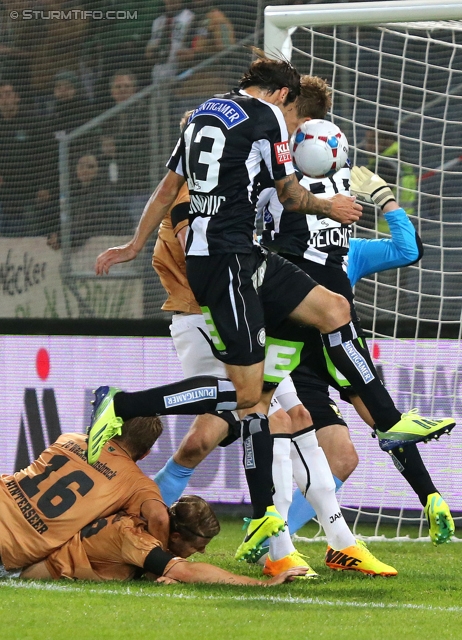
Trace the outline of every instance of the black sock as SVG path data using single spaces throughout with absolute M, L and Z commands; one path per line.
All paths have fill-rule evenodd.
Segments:
M 236 391 L 231 381 L 210 376 L 197 376 L 175 383 L 169 384 L 143 391 L 129 393 L 125 392 L 118 392 L 114 397 L 114 408 L 116 415 L 125 420 L 136 417 L 147 417 L 159 415 L 181 415 L 202 414 L 222 410 L 236 410 Z
M 336 368 L 346 377 L 369 411 L 378 429 L 382 431 L 388 430 L 401 419 L 401 414 L 395 406 L 393 401 L 380 379 L 371 358 L 367 347 L 363 346 L 357 336 L 353 323 L 350 322 L 333 332 L 326 334 L 321 334 L 326 351 Z
M 438 492 L 426 468 L 416 444 L 411 444 L 394 449 L 391 454 L 395 466 L 415 492 L 421 502 L 422 506 L 426 505 L 428 495 Z
M 257 413 L 247 415 L 241 422 L 243 446 L 244 453 L 243 462 L 253 510 L 253 518 L 255 519 L 263 517 L 268 506 L 273 505 L 273 481 L 272 476 L 273 444 L 269 429 L 269 424 L 267 416 Z
M 237 412 L 233 411 L 218 411 L 211 414 L 220 418 L 228 424 L 228 434 L 219 444 L 220 447 L 226 447 L 233 443 L 241 437 L 241 421 L 239 420 Z

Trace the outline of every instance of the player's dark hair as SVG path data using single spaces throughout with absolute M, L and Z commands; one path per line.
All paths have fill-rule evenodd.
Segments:
M 185 541 L 194 542 L 197 537 L 199 537 L 211 539 L 219 533 L 220 529 L 220 525 L 216 516 L 208 503 L 197 495 L 184 495 L 168 509 L 170 520 L 170 533 L 178 532 Z
M 324 119 L 332 104 L 331 91 L 326 81 L 316 76 L 302 75 L 300 85 L 300 94 L 296 100 L 296 106 L 297 116 L 301 118 Z
M 163 426 L 159 417 L 138 417 L 127 420 L 122 427 L 122 432 L 120 436 L 114 436 L 113 439 L 127 446 L 135 461 L 139 460 L 150 450 L 161 434 L 163 430 Z
M 248 71 L 242 77 L 239 83 L 239 88 L 244 89 L 253 86 L 258 87 L 272 93 L 284 87 L 288 88 L 289 92 L 286 101 L 286 105 L 294 101 L 300 93 L 300 75 L 296 69 L 287 61 L 282 59 L 276 60 L 265 58 L 259 58 L 252 63 Z

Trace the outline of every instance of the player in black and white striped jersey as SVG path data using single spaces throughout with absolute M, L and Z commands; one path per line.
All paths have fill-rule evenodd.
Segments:
M 286 253 L 299 256 L 325 266 L 332 266 L 336 264 L 345 268 L 351 232 L 351 226 L 328 218 L 320 218 L 316 215 L 294 216 L 292 212 L 285 210 L 281 204 L 274 189 L 267 186 L 272 183 L 269 175 L 263 167 L 260 178 L 262 182 L 263 196 L 258 199 L 258 207 L 257 216 L 262 217 L 264 221 L 264 230 L 261 242 L 266 246 L 277 248 L 279 253 Z M 331 176 L 322 179 L 305 176 L 297 172 L 302 186 L 318 197 L 323 198 L 330 198 L 338 194 L 350 196 L 349 186 L 350 172 L 349 166 L 345 166 Z
M 290 158 L 287 129 L 280 112 L 288 119 L 300 89 L 300 76 L 288 62 L 260 59 L 253 63 L 237 91 L 208 100 L 196 110 L 184 131 L 168 165 L 170 170 L 148 202 L 133 239 L 125 245 L 109 249 L 98 257 L 96 267 L 97 274 L 107 273 L 112 265 L 134 259 L 171 207 L 182 185 L 187 180 L 191 197 L 195 197 L 192 233 L 187 245 L 187 272 L 193 293 L 209 319 L 216 355 L 226 366 L 230 381 L 212 379 L 190 380 L 140 392 L 128 393 L 104 386 L 98 390 L 89 436 L 89 460 L 96 461 L 101 444 L 129 417 L 157 414 L 189 414 L 192 406 L 198 414 L 224 409 L 248 409 L 260 401 L 265 350 L 265 328 L 277 327 L 288 316 L 296 322 L 313 325 L 322 333 L 326 349 L 335 365 L 355 386 L 388 440 L 398 439 L 406 427 L 406 437 L 417 439 L 432 437 L 455 423 L 434 421 L 429 432 L 408 416 L 403 419 L 376 375 L 368 353 L 357 339 L 347 300 L 318 285 L 298 268 L 274 254 L 269 254 L 253 243 L 254 214 L 250 200 L 251 187 L 262 159 L 274 179 L 279 198 L 287 210 L 333 218 L 344 225 L 359 220 L 362 207 L 351 199 L 340 194 L 331 199 L 319 199 L 298 184 Z M 238 557 L 251 553 L 260 543 L 259 533 L 264 533 L 263 523 L 277 526 L 278 513 L 273 515 L 271 465 L 267 464 L 268 477 L 262 485 L 261 495 Z M 265 448 L 271 443 L 265 411 L 270 397 L 265 397 L 248 424 L 255 452 L 257 437 Z
M 133 259 L 171 206 L 186 178 L 192 202 L 191 232 L 187 247 L 188 278 L 196 298 L 209 318 L 217 357 L 226 364 L 231 383 L 209 379 L 186 381 L 160 389 L 131 394 L 104 387 L 98 391 L 89 437 L 91 454 L 88 459 L 97 460 L 98 450 L 107 433 L 132 413 L 191 413 L 191 402 L 197 413 L 226 409 L 254 407 L 261 398 L 266 325 L 278 324 L 295 310 L 301 321 L 313 323 L 324 333 L 348 324 L 349 312 L 344 300 L 323 289 L 295 267 L 255 245 L 253 238 L 254 212 L 250 199 L 250 190 L 261 160 L 265 161 L 286 207 L 305 213 L 314 212 L 350 223 L 359 218 L 362 207 L 349 198 L 338 196 L 331 201 L 317 199 L 299 185 L 292 165 L 284 116 L 288 118 L 300 89 L 300 76 L 288 62 L 260 59 L 253 63 L 236 91 L 208 100 L 196 110 L 184 131 L 168 165 L 170 170 L 147 205 L 133 240 L 126 245 L 108 250 L 97 258 L 96 273 L 107 273 L 112 264 Z M 249 465 L 254 464 L 259 439 L 268 452 L 267 477 L 261 484 L 261 493 L 242 553 L 249 553 L 255 546 L 251 533 L 264 522 L 280 528 L 277 511 L 273 518 L 271 464 L 272 450 L 266 415 L 267 397 L 248 422 L 250 448 Z
M 259 180 L 261 194 L 258 202 L 259 214 L 264 220 L 263 244 L 277 251 L 327 288 L 343 295 L 350 301 L 352 317 L 358 334 L 366 342 L 354 308 L 352 285 L 347 274 L 347 265 L 351 231 L 348 225 L 340 225 L 334 221 L 308 215 L 302 218 L 284 210 L 271 186 L 271 179 L 263 166 Z M 305 350 L 303 363 L 291 374 L 295 386 L 291 397 L 296 398 L 295 389 L 303 402 L 287 404 L 281 399 L 288 393 L 287 380 L 284 391 L 281 385 L 276 392 L 283 406 L 302 427 L 306 422 L 304 406 L 310 411 L 316 429 L 319 442 L 326 454 L 338 489 L 356 467 L 358 459 L 345 422 L 329 394 L 328 385 L 335 385 L 343 399 L 353 403 L 360 416 L 373 428 L 374 422 L 361 400 L 345 378 L 332 376 L 333 367 L 324 356 L 322 340 L 314 329 L 307 327 L 292 336 L 304 341 L 310 348 Z M 425 466 L 415 443 L 393 450 L 393 458 L 395 465 L 419 498 L 428 518 L 431 539 L 436 545 L 447 541 L 454 532 L 450 511 L 438 492 Z M 321 179 L 299 174 L 300 184 L 319 197 L 328 197 L 336 193 L 350 194 L 350 167 L 348 163 L 333 175 Z M 289 527 L 292 534 L 312 516 L 300 494 L 296 495 L 289 514 Z M 324 118 L 330 105 L 328 86 L 319 79 L 306 76 L 305 81 L 308 91 L 319 93 L 318 103 L 322 103 L 324 94 L 325 113 L 308 108 L 304 113 L 313 113 L 316 118 Z M 420 239 L 417 235 L 415 261 L 422 255 Z M 403 212 L 394 201 L 385 211 L 400 210 L 405 219 Z M 385 184 L 380 177 L 371 175 L 379 187 Z M 383 263 L 381 269 L 392 268 Z M 376 264 L 373 271 L 381 266 Z M 431 501 L 435 495 L 439 499 Z

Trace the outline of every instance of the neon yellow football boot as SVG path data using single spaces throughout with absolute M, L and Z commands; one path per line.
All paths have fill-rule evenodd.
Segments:
M 95 390 L 95 399 L 92 403 L 93 407 L 90 426 L 87 430 L 88 439 L 87 458 L 89 464 L 93 464 L 98 460 L 105 443 L 115 435 L 121 435 L 121 428 L 123 424 L 123 420 L 115 415 L 113 397 L 121 390 L 115 387 L 102 386 Z
M 357 539 L 356 544 L 338 551 L 329 546 L 327 548 L 325 560 L 325 564 L 331 569 L 341 571 L 355 571 L 374 576 L 396 576 L 398 572 L 392 567 L 383 563 L 374 556 L 368 549 L 365 543 Z
M 267 538 L 273 535 L 278 535 L 279 531 L 284 531 L 286 524 L 281 516 L 273 505 L 267 508 L 265 515 L 261 518 L 256 519 L 244 518 L 244 528 L 246 532 L 245 538 L 238 548 L 235 555 L 236 560 L 246 559 L 247 560 L 255 554 Z
M 296 578 L 307 579 L 313 579 L 319 577 L 317 573 L 311 568 L 307 561 L 307 557 L 295 550 L 291 553 L 276 561 L 271 560 L 270 556 L 267 556 L 263 570 L 263 574 L 274 577 L 287 570 L 297 567 L 303 567 L 307 568 L 307 573 L 303 576 L 299 576 Z
M 432 542 L 435 546 L 449 542 L 455 531 L 455 525 L 451 513 L 447 504 L 439 493 L 433 493 L 428 496 L 426 505 L 424 510 L 429 526 L 429 534 Z
M 411 443 L 426 442 L 432 439 L 437 439 L 444 433 L 449 433 L 455 425 L 454 419 L 450 418 L 437 419 L 421 417 L 415 408 L 410 411 L 402 414 L 401 419 L 388 431 L 382 432 L 376 429 L 375 432 L 379 440 L 379 444 L 382 450 L 386 451 L 390 451 L 398 447 Z

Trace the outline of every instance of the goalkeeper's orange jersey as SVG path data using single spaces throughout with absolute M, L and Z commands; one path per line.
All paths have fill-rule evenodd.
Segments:
M 158 236 L 154 249 L 152 264 L 158 274 L 162 284 L 168 295 L 167 301 L 163 304 L 162 309 L 168 311 L 175 311 L 199 314 L 201 310 L 191 290 L 187 279 L 184 252 L 176 237 L 179 231 L 189 224 L 187 220 L 182 221 L 173 229 L 170 211 L 160 225 Z M 189 192 L 186 182 L 181 189 L 172 207 L 189 201 Z
M 101 518 L 86 527 L 68 542 L 49 556 L 45 561 L 46 566 L 53 579 L 66 578 L 102 581 L 102 580 L 117 580 L 122 581 L 134 578 L 138 568 L 143 568 L 146 558 L 152 549 L 156 547 L 162 547 L 161 542 L 147 532 L 145 520 L 124 514 L 116 514 L 107 518 Z M 168 572 L 175 563 L 185 560 L 175 556 L 166 565 L 164 574 Z
M 6 569 L 23 567 L 43 559 L 95 519 L 123 510 L 138 516 L 143 503 L 148 500 L 163 501 L 157 485 L 144 474 L 130 457 L 114 439 L 105 444 L 97 464 L 89 465 L 86 460 L 86 435 L 70 433 L 62 435 L 27 468 L 12 475 L 3 475 L 0 479 L 0 557 Z

